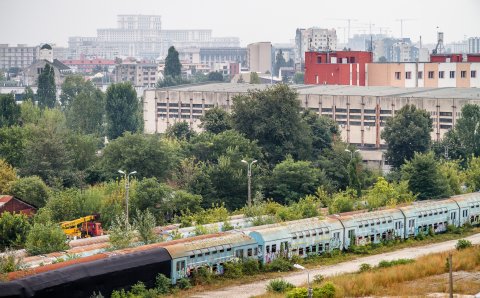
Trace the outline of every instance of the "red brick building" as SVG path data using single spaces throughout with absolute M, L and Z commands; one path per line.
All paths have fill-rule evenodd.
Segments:
M 355 51 L 338 51 L 334 52 L 305 52 L 305 76 L 304 80 L 305 84 L 330 85 L 348 85 L 365 86 L 366 74 L 365 69 L 365 65 L 373 61 L 373 52 Z
M 462 62 L 463 60 L 463 55 L 461 54 L 431 54 L 430 57 L 430 62 L 436 62 L 440 63 L 451 62 Z
M 4 212 L 17 213 L 22 213 L 27 215 L 30 216 L 36 213 L 37 208 L 19 199 L 9 195 L 0 195 L 0 215 Z

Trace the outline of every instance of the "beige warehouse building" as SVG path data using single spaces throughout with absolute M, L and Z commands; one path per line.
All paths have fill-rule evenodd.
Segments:
M 476 88 L 416 88 L 372 87 L 317 85 L 297 85 L 292 87 L 300 94 L 298 98 L 302 107 L 310 109 L 318 114 L 330 117 L 338 123 L 341 129 L 341 137 L 346 142 L 364 148 L 378 149 L 384 147 L 384 142 L 380 137 L 387 118 L 391 117 L 406 104 L 412 104 L 429 112 L 433 121 L 432 140 L 440 140 L 446 132 L 454 126 L 461 114 L 461 109 L 466 103 L 480 104 L 480 91 Z M 218 107 L 230 112 L 233 104 L 232 99 L 237 95 L 245 93 L 252 89 L 265 89 L 270 85 L 260 85 L 221 83 L 194 85 L 144 91 L 144 125 L 146 133 L 164 133 L 168 126 L 180 121 L 187 121 L 195 130 L 199 131 L 200 118 L 209 108 Z

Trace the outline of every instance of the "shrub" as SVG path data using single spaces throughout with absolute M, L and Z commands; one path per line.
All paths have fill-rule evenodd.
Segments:
M 100 290 L 98 293 L 94 291 L 90 296 L 90 298 L 103 298 L 105 297 L 101 294 Z
M 305 288 L 301 287 L 299 288 L 295 288 L 287 292 L 286 298 L 306 298 L 308 294 L 308 290 Z
M 177 281 L 177 286 L 181 289 L 187 289 L 191 288 L 191 284 L 189 279 L 187 278 L 182 278 Z
M 60 226 L 54 223 L 50 222 L 44 223 L 35 223 L 33 227 L 29 232 L 27 236 L 25 247 L 28 253 L 35 255 L 65 250 L 69 247 L 66 243 L 66 237 Z
M 424 240 L 425 236 L 422 230 L 419 230 L 418 234 L 415 236 L 415 239 L 418 240 Z
M 196 285 L 207 284 L 211 282 L 212 278 L 212 274 L 209 268 L 203 267 L 199 267 L 201 268 L 197 268 L 197 270 L 193 272 L 193 277 L 192 279 L 194 284 Z
M 231 262 L 227 262 L 225 263 L 224 264 L 224 277 L 234 279 L 243 276 L 242 268 L 242 264 L 240 263 Z
M 313 297 L 316 298 L 334 298 L 336 293 L 336 289 L 333 283 L 329 282 L 326 282 L 322 287 L 313 289 Z
M 362 254 L 362 255 L 370 253 L 369 252 L 369 248 L 366 246 L 362 246 L 352 245 L 349 247 L 349 251 L 355 254 Z
M 230 222 L 229 221 L 225 221 L 223 224 L 222 229 L 222 231 L 226 231 L 233 230 L 234 228 Z
M 267 286 L 267 291 L 271 292 L 284 293 L 294 288 L 295 286 L 292 284 L 282 279 L 272 279 Z
M 118 290 L 114 290 L 111 294 L 111 298 L 129 298 L 125 290 L 123 289 L 119 291 Z
M 19 248 L 24 246 L 28 233 L 31 228 L 31 224 L 30 223 L 27 216 L 23 214 L 13 214 L 9 212 L 3 212 L 0 216 L 0 235 L 3 235 L 0 238 L 0 251 L 10 247 L 13 248 Z
M 134 219 L 134 225 L 138 233 L 140 240 L 146 244 L 154 243 L 157 239 L 157 236 L 155 235 L 154 230 L 156 223 L 155 218 L 151 212 L 147 209 L 143 212 L 138 209 L 136 211 L 136 215 Z
M 379 268 L 386 268 L 398 265 L 408 264 L 416 261 L 412 259 L 399 259 L 397 260 L 387 261 L 383 260 L 379 262 L 378 267 Z
M 160 294 L 168 294 L 170 291 L 171 284 L 171 280 L 163 274 L 162 275 L 161 273 L 156 276 L 155 288 L 159 295 Z
M 321 284 L 324 280 L 325 279 L 323 275 L 319 274 L 318 274 L 314 276 L 313 281 L 314 283 Z
M 465 239 L 461 239 L 457 241 L 456 248 L 457 250 L 461 250 L 472 246 L 472 245 L 471 241 Z
M 0 274 L 2 274 L 15 271 L 22 269 L 21 268 L 22 259 L 15 256 L 14 252 L 8 249 L 7 249 L 4 254 L 0 257 Z
M 194 231 L 196 236 L 203 235 L 208 233 L 208 229 L 205 226 L 201 225 L 196 225 Z
M 368 271 L 372 269 L 372 266 L 371 265 L 366 263 L 362 263 L 360 266 L 359 272 L 364 272 Z
M 293 268 L 293 266 L 291 262 L 283 258 L 277 258 L 265 266 L 265 271 L 270 272 L 282 272 L 291 271 Z
M 129 247 L 135 236 L 135 232 L 132 226 L 126 223 L 126 218 L 125 214 L 120 215 L 122 216 L 117 216 L 113 221 L 110 228 L 109 233 L 109 239 L 112 249 L 118 249 L 122 248 Z
M 30 176 L 21 178 L 15 181 L 10 184 L 10 194 L 21 199 L 26 202 L 33 205 L 38 208 L 44 207 L 46 203 L 49 196 L 49 189 L 47 185 L 43 181 L 40 177 L 36 176 Z
M 248 275 L 252 275 L 257 274 L 260 270 L 259 263 L 257 260 L 253 259 L 247 259 L 242 262 L 242 270 L 243 274 Z
M 131 294 L 143 297 L 144 295 L 147 290 L 145 284 L 142 282 L 140 281 L 138 282 L 132 286 L 131 290 L 129 291 Z

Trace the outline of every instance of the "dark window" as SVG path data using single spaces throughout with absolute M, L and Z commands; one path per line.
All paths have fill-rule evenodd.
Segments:
M 251 248 L 250 247 L 247 251 L 247 256 L 252 256 L 253 254 L 253 249 Z
M 205 256 L 210 255 L 210 252 L 206 252 L 205 255 Z
M 232 249 L 231 248 L 227 248 L 226 252 L 227 251 L 231 251 Z
M 428 73 L 428 77 L 429 79 L 433 79 L 434 77 L 434 71 L 429 71 Z
M 439 71 L 439 78 L 442 79 L 444 78 L 444 71 Z
M 317 62 L 318 64 L 322 63 L 322 61 L 321 56 L 317 56 Z
M 439 115 L 442 116 L 452 116 L 452 112 L 439 112 Z
M 477 71 L 473 70 L 472 69 L 470 77 L 472 78 L 476 78 L 476 72 Z
M 405 78 L 407 79 L 411 79 L 411 72 L 409 71 L 405 73 Z
M 466 71 L 461 71 L 461 78 L 466 78 Z
M 374 109 L 364 109 L 364 113 L 369 114 L 375 114 L 376 112 L 376 110 Z
M 273 244 L 272 246 L 272 250 L 270 251 L 275 252 L 276 252 L 276 244 Z
M 418 79 L 423 79 L 423 72 L 421 71 L 419 71 L 417 75 L 418 77 Z
M 190 255 L 190 258 L 195 258 L 195 255 Z
M 395 72 L 395 78 L 396 80 L 400 80 L 401 78 L 401 72 Z
M 361 113 L 361 109 L 350 109 L 350 111 L 349 109 L 350 113 Z
M 348 111 L 346 109 L 342 108 L 337 108 L 335 109 L 336 113 L 345 113 Z
M 323 112 L 327 112 L 331 113 L 332 111 L 332 109 L 330 108 L 322 108 L 321 111 Z
M 455 71 L 451 71 L 449 72 L 450 78 L 455 78 Z

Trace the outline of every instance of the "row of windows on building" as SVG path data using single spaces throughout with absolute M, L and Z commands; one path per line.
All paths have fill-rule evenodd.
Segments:
M 218 254 L 224 254 L 226 251 L 228 255 L 228 253 L 231 252 L 232 248 L 225 248 L 227 249 L 215 250 L 209 251 L 204 253 L 194 254 L 190 255 L 190 259 L 206 257 L 205 258 L 213 257 L 217 255 Z M 249 257 L 258 255 L 258 248 L 256 247 L 254 248 L 248 248 L 246 251 L 246 255 L 244 249 L 237 249 L 235 252 L 235 256 L 239 258 L 241 258 L 245 256 Z
M 434 79 L 435 77 L 435 71 L 428 71 L 428 79 Z M 405 79 L 412 79 L 412 73 L 411 71 L 407 71 L 406 73 L 405 71 Z M 438 78 L 442 79 L 445 78 L 445 71 L 438 71 Z M 395 79 L 400 80 L 402 79 L 402 73 L 400 72 L 395 72 Z M 449 71 L 449 77 L 452 79 L 456 77 L 456 71 Z M 460 78 L 467 78 L 467 71 L 460 71 Z M 472 78 L 476 78 L 476 72 L 477 71 L 474 70 L 470 71 L 470 77 Z M 423 79 L 423 71 L 419 71 L 417 74 L 417 78 L 419 79 Z

